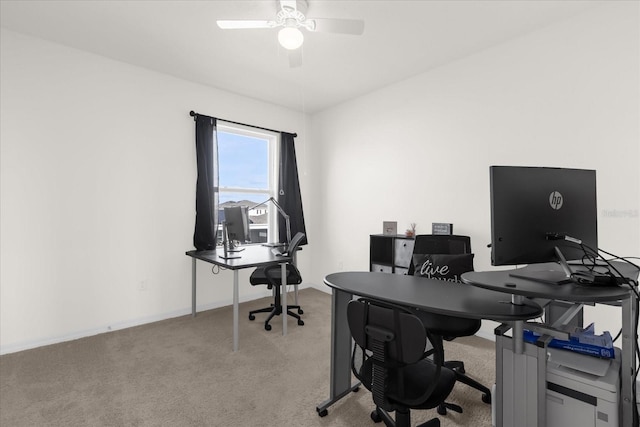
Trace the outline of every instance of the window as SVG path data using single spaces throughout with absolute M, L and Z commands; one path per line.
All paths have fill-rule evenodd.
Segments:
M 219 180 L 219 222 L 224 221 L 224 206 L 246 206 L 250 208 L 267 200 L 272 197 L 276 198 L 277 190 L 277 145 L 278 138 L 277 134 L 241 126 L 218 122 L 217 131 Z M 278 215 L 273 203 L 268 203 L 249 210 L 251 241 L 257 242 L 278 241 L 277 228 Z M 221 227 L 219 227 L 218 239 L 221 240 Z

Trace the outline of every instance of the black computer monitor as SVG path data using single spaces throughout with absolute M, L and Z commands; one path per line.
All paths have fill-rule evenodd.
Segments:
M 226 229 L 227 239 L 231 241 L 236 241 L 242 244 L 250 240 L 248 208 L 245 206 L 224 207 L 224 218 Z
M 491 265 L 515 265 L 562 261 L 562 255 L 567 260 L 582 260 L 590 249 L 597 250 L 596 171 L 591 170 L 539 167 L 493 166 L 490 169 L 491 214 Z

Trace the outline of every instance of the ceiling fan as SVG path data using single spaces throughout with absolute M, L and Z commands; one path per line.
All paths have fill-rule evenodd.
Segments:
M 360 20 L 346 19 L 307 18 L 308 2 L 304 0 L 276 0 L 277 12 L 274 20 L 217 20 L 217 25 L 222 29 L 242 29 L 281 28 L 278 34 L 278 41 L 289 53 L 290 65 L 293 67 L 300 66 L 302 57 L 298 50 L 302 45 L 304 38 L 301 28 L 314 32 L 323 32 L 358 35 L 362 34 L 364 30 L 364 21 Z

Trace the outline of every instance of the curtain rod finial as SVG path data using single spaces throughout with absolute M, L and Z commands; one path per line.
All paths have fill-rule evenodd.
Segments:
M 190 116 L 195 117 L 196 115 L 196 114 L 192 109 L 189 114 Z

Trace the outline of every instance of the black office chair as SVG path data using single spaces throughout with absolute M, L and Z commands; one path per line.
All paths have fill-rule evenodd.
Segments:
M 282 280 L 281 264 L 273 264 L 265 267 L 259 267 L 250 275 L 250 284 L 254 286 L 259 285 L 267 285 L 268 289 L 274 289 L 274 302 L 268 307 L 256 310 L 250 311 L 249 315 L 249 319 L 253 321 L 256 313 L 270 313 L 265 322 L 264 327 L 267 331 L 273 329 L 269 323 L 273 317 L 282 314 L 281 286 Z M 301 283 L 302 279 L 299 271 L 293 263 L 288 263 L 286 266 L 287 273 L 286 284 L 297 285 Z M 286 253 L 288 255 L 294 256 L 301 242 L 306 235 L 299 231 L 292 239 L 287 248 Z M 304 314 L 304 312 L 299 305 L 287 305 L 287 315 L 291 316 L 297 319 L 298 325 L 305 325 L 299 315 Z M 290 310 L 297 309 L 297 315 Z
M 412 259 L 408 274 L 421 275 L 420 266 L 415 265 L 416 260 L 425 255 L 451 255 L 472 254 L 469 236 L 451 235 L 416 235 Z M 461 337 L 474 335 L 481 328 L 481 320 L 450 316 L 418 311 L 416 313 L 427 329 L 436 335 L 448 341 Z M 491 390 L 467 375 L 462 361 L 445 361 L 444 365 L 455 372 L 457 380 L 482 392 L 482 401 L 491 404 Z M 469 256 L 459 261 L 456 274 L 468 271 L 473 271 L 473 257 Z M 457 405 L 449 404 L 443 404 L 438 407 L 438 414 L 445 415 L 448 408 L 457 412 L 462 412 L 462 408 Z M 456 275 L 455 279 L 460 280 Z
M 351 334 L 355 341 L 351 364 L 353 373 L 372 394 L 376 408 L 371 414 L 371 418 L 376 422 L 384 421 L 385 426 L 410 427 L 410 409 L 431 409 L 442 403 L 452 390 L 456 380 L 454 372 L 442 365 L 443 359 L 442 340 L 435 337 L 425 328 L 416 315 L 406 308 L 363 298 L 349 302 L 347 309 L 347 318 Z M 435 418 L 417 427 L 440 427 L 440 420 Z M 395 422 L 391 417 L 391 411 L 395 411 Z M 425 353 L 428 343 L 431 350 Z

